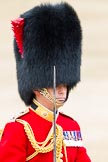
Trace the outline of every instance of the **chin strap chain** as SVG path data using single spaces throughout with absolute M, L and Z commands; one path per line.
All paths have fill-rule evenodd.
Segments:
M 53 103 L 54 103 L 54 100 L 52 96 L 51 98 L 51 96 L 47 90 L 46 88 L 42 88 L 40 91 L 40 95 L 41 94 L 45 97 L 50 101 Z M 63 106 L 63 103 L 62 103 L 58 101 L 57 100 L 56 98 L 55 104 L 56 102 L 56 106 Z

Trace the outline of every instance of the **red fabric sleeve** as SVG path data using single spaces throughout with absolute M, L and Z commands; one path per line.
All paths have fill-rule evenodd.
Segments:
M 6 124 L 2 137 L 0 143 L 0 162 L 26 162 L 26 150 L 27 146 L 26 145 L 27 141 L 26 140 L 26 136 L 24 132 L 23 125 L 22 125 L 19 123 L 15 122 L 11 122 L 11 123 Z
M 86 149 L 83 147 L 78 147 L 77 151 L 77 155 L 76 160 L 75 162 L 91 162 L 91 161 L 88 155 L 87 154 Z
M 78 147 L 77 151 L 76 160 L 75 162 L 91 162 L 91 161 L 88 155 L 85 147 Z M 78 123 L 76 122 L 77 127 L 81 132 L 81 129 Z

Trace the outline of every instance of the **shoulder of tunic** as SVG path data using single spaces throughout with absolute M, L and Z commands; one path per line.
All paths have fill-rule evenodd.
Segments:
M 62 116 L 66 118 L 68 118 L 74 121 L 74 119 L 70 116 L 66 114 L 63 112 L 59 112 L 60 116 Z
M 59 112 L 60 118 L 62 117 L 63 119 L 62 120 L 67 123 L 69 123 L 73 125 L 78 129 L 80 130 L 80 125 L 79 124 L 75 119 L 68 115 L 62 112 Z
M 17 119 L 29 113 L 29 108 L 26 109 L 14 115 L 10 120 L 10 122 L 13 122 Z

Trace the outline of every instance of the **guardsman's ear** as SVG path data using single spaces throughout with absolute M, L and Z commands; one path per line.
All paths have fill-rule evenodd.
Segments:
M 41 95 L 39 90 L 33 90 L 33 92 L 35 95 L 36 96 L 40 96 Z

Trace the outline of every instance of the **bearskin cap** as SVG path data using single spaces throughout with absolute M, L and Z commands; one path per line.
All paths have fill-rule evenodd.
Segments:
M 62 84 L 66 84 L 70 89 L 74 87 L 80 80 L 80 76 L 81 54 L 81 50 L 82 32 L 79 18 L 73 7 L 66 3 L 60 3 L 55 5 L 47 4 L 42 4 L 33 8 L 26 12 L 20 15 L 20 19 L 23 19 L 23 26 L 21 34 L 19 28 L 16 35 L 14 38 L 14 50 L 16 61 L 17 76 L 19 93 L 22 99 L 26 105 L 30 105 L 32 101 L 33 95 L 33 90 L 42 88 L 53 87 L 53 67 L 56 66 L 56 85 Z M 18 26 L 16 24 L 16 29 Z

